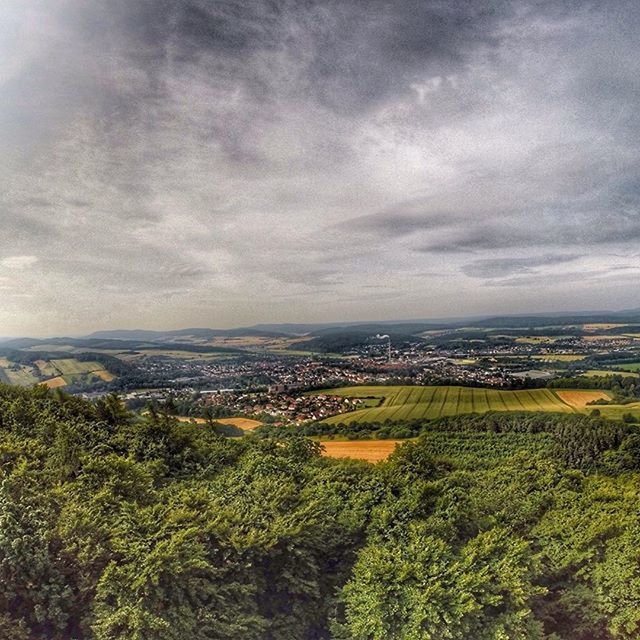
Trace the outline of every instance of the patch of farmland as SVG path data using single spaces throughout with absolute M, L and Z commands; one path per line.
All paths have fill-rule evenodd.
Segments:
M 230 354 L 213 352 L 209 353 L 204 353 L 171 349 L 146 349 L 142 348 L 128 351 L 119 351 L 96 350 L 94 351 L 108 353 L 124 361 L 130 361 L 146 357 L 164 357 L 185 360 L 221 360 L 230 358 Z
M 555 392 L 560 399 L 576 409 L 580 410 L 584 410 L 588 408 L 588 403 L 600 400 L 608 400 L 612 397 L 608 393 L 598 390 L 560 390 Z
M 633 362 L 635 363 L 631 363 L 623 364 L 615 366 L 615 370 L 616 369 L 620 371 L 637 372 L 640 372 L 640 362 Z
M 91 373 L 104 370 L 104 366 L 97 362 L 85 362 L 72 358 L 66 358 L 64 359 L 57 359 L 51 360 L 52 365 L 56 367 L 62 375 L 69 375 Z
M 10 384 L 18 386 L 30 386 L 36 384 L 41 380 L 36 376 L 32 367 L 16 364 L 11 364 L 7 367 L 3 367 L 3 372 L 7 382 Z
M 582 360 L 586 359 L 587 355 L 567 354 L 541 354 L 537 355 L 533 355 L 532 359 L 548 362 L 573 362 Z
M 108 371 L 104 369 L 100 369 L 102 370 L 97 370 L 93 372 L 92 373 L 97 376 L 101 379 L 106 382 L 110 382 L 114 380 L 115 376 Z
M 586 331 L 610 330 L 611 329 L 620 327 L 629 326 L 628 323 L 589 323 L 587 324 L 583 324 L 582 328 Z
M 217 423 L 234 426 L 245 431 L 251 431 L 264 423 L 257 420 L 241 417 L 230 417 L 228 418 L 215 418 L 213 421 Z M 176 418 L 182 422 L 195 422 L 198 424 L 205 424 L 208 422 L 205 418 L 184 416 L 180 416 Z
M 512 391 L 454 386 L 440 386 L 370 387 L 364 386 L 342 388 L 315 392 L 349 397 L 366 398 L 375 397 L 383 400 L 380 406 L 360 409 L 356 411 L 333 416 L 323 420 L 329 423 L 352 422 L 376 422 L 430 419 L 461 414 L 484 413 L 490 411 L 506 412 L 534 411 L 570 413 L 578 411 L 578 408 L 557 396 L 553 391 L 546 389 L 539 389 Z M 587 391 L 586 394 L 600 393 Z
M 66 386 L 67 382 L 65 381 L 63 377 L 59 376 L 54 378 L 51 378 L 41 383 L 42 385 L 52 389 L 58 388 Z
M 370 440 L 366 441 L 323 441 L 322 443 L 324 450 L 321 455 L 334 458 L 348 458 L 364 460 L 372 463 L 376 463 L 386 459 L 402 441 L 398 440 Z
M 610 376 L 614 375 L 624 377 L 636 377 L 640 376 L 640 375 L 637 371 L 611 370 L 587 370 L 583 375 L 589 377 L 599 377 Z
M 61 372 L 52 362 L 43 360 L 36 360 L 34 364 L 39 368 L 40 374 L 44 377 L 50 377 L 59 376 Z
M 589 410 L 597 409 L 603 417 L 615 420 L 622 420 L 627 415 L 633 415 L 638 420 L 640 420 L 640 402 L 633 403 L 622 405 L 600 405 L 593 407 L 588 407 Z
M 214 421 L 222 424 L 231 425 L 239 428 L 245 431 L 251 431 L 263 424 L 260 421 L 247 418 L 239 417 L 232 417 L 228 418 L 219 418 Z

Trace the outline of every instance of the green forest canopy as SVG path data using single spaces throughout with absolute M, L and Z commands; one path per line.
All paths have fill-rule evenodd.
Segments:
M 580 415 L 521 424 L 516 416 L 496 422 L 495 417 L 449 418 L 378 465 L 320 457 L 320 444 L 301 437 L 250 437 L 234 441 L 217 434 L 215 426 L 183 424 L 157 411 L 140 420 L 128 413 L 114 395 L 95 404 L 40 388 L 29 390 L 0 386 L 0 637 L 8 639 L 215 640 L 388 640 L 495 639 L 600 640 L 637 638 L 640 633 L 640 481 L 640 438 L 635 427 Z

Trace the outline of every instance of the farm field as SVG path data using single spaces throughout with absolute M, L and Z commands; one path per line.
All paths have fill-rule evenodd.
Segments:
M 2 368 L 2 379 L 10 384 L 18 386 L 30 386 L 39 382 L 39 378 L 36 376 L 33 367 L 16 364 L 11 364 Z
M 36 360 L 34 364 L 38 367 L 41 375 L 45 377 L 57 376 L 60 375 L 60 370 L 52 364 L 52 362 L 44 360 Z
M 229 418 L 219 418 L 214 421 L 223 424 L 235 426 L 245 431 L 251 431 L 263 424 L 260 421 L 247 418 L 239 417 L 231 417 Z
M 610 399 L 610 395 L 603 391 L 577 390 L 558 390 L 556 393 L 560 399 L 578 410 L 584 410 L 588 407 L 588 403 L 598 400 L 606 400 Z
M 62 375 L 66 375 L 90 373 L 104 370 L 104 366 L 97 362 L 83 362 L 73 358 L 67 358 L 65 359 L 54 359 L 50 361 L 50 364 L 54 366 Z
M 213 420 L 215 422 L 227 425 L 231 425 L 243 430 L 244 431 L 251 431 L 263 424 L 259 421 L 241 417 L 231 417 L 227 418 L 217 418 Z M 206 424 L 207 420 L 203 418 L 184 416 L 180 416 L 176 418 L 182 422 L 194 422 L 198 424 Z
M 583 375 L 590 377 L 598 377 L 610 376 L 615 375 L 625 377 L 636 377 L 640 376 L 640 373 L 638 372 L 619 370 L 587 370 Z
M 618 365 L 614 366 L 615 369 L 620 371 L 635 372 L 640 372 L 640 362 L 633 362 L 635 363 L 630 363 Z
M 349 397 L 358 397 L 370 401 L 376 398 L 378 406 L 365 408 L 327 418 L 323 422 L 329 423 L 352 422 L 375 422 L 429 419 L 462 414 L 510 411 L 577 413 L 589 413 L 594 407 L 588 406 L 588 402 L 609 397 L 608 393 L 598 390 L 559 391 L 547 389 L 504 391 L 492 389 L 463 387 L 377 386 L 361 386 L 319 391 L 313 393 L 326 393 Z M 629 405 L 597 406 L 603 416 L 619 419 L 625 412 L 640 416 L 640 402 Z
M 586 355 L 568 354 L 543 354 L 541 355 L 535 355 L 531 356 L 533 359 L 541 361 L 550 362 L 573 362 L 583 360 L 587 357 Z
M 83 384 L 90 381 L 93 378 L 99 378 L 106 382 L 110 382 L 116 377 L 105 369 L 101 363 L 90 361 L 85 362 L 72 358 L 66 358 L 62 359 L 53 359 L 48 364 L 58 372 L 53 374 L 62 377 L 65 384 Z M 41 372 L 44 373 L 41 368 Z M 60 383 L 54 383 L 60 385 Z
M 622 405 L 600 405 L 593 407 L 588 407 L 588 411 L 595 409 L 599 410 L 602 416 L 614 420 L 622 420 L 624 416 L 630 414 L 634 416 L 636 420 L 640 420 L 640 402 L 633 403 Z
M 604 331 L 619 327 L 630 326 L 626 323 L 589 323 L 582 325 L 583 330 L 588 331 L 595 331 L 604 330 Z
M 144 349 L 143 348 L 128 351 L 118 350 L 95 349 L 96 352 L 106 353 L 127 362 L 136 360 L 145 357 L 165 357 L 183 360 L 221 360 L 229 358 L 229 354 L 216 352 L 207 353 L 203 353 L 171 349 Z
M 556 342 L 570 336 L 523 336 L 516 338 L 515 342 L 521 344 L 531 344 L 533 345 Z
M 51 389 L 60 388 L 66 386 L 66 382 L 63 377 L 59 376 L 54 378 L 51 378 L 41 383 L 43 385 Z
M 395 440 L 374 440 L 362 441 L 355 440 L 351 441 L 321 441 L 324 448 L 322 455 L 327 457 L 338 458 L 349 458 L 365 460 L 374 463 L 384 460 L 393 452 L 397 445 L 405 441 Z
M 114 380 L 115 376 L 105 369 L 100 369 L 102 370 L 97 370 L 92 372 L 93 374 L 97 376 L 101 379 L 106 382 L 110 382 Z
M 50 360 L 37 360 L 31 365 L 25 365 L 11 361 L 4 356 L 0 360 L 0 381 L 17 386 L 31 386 L 37 384 L 43 384 L 51 389 L 73 384 L 93 383 L 98 379 L 109 382 L 116 378 L 102 364 L 93 361 L 85 362 L 72 358 L 54 358 Z

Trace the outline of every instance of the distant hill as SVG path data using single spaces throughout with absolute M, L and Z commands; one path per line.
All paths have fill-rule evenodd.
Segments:
M 173 342 L 169 343 L 149 340 L 127 340 L 103 338 L 71 338 L 61 337 L 43 339 L 21 338 L 13 339 L 3 342 L 0 346 L 0 350 L 12 349 L 17 350 L 32 349 L 38 347 L 45 348 L 50 345 L 69 346 L 79 349 L 88 350 L 161 350 L 169 349 L 199 353 L 242 353 L 242 351 L 233 347 L 204 345 L 189 343 Z
M 172 330 L 118 329 L 97 331 L 79 338 L 59 338 L 35 339 L 26 337 L 18 338 L 0 338 L 0 345 L 21 349 L 45 344 L 72 344 L 79 347 L 119 349 L 141 348 L 143 342 L 146 348 L 170 343 L 173 349 L 178 345 L 195 347 L 193 341 L 205 341 L 223 337 L 228 338 L 256 337 L 277 339 L 306 336 L 312 339 L 333 336 L 337 339 L 338 335 L 348 335 L 346 342 L 352 342 L 357 336 L 361 338 L 380 333 L 392 335 L 392 340 L 415 336 L 427 331 L 477 328 L 482 329 L 496 328 L 529 329 L 552 326 L 619 323 L 640 324 L 640 308 L 609 311 L 545 312 L 536 313 L 490 316 L 455 317 L 431 319 L 377 321 L 308 323 L 262 323 L 251 326 L 227 329 L 191 328 Z M 311 347 L 311 343 L 307 341 L 306 346 Z
M 574 324 L 625 323 L 635 323 L 640 322 L 640 312 L 635 310 L 597 313 L 587 315 L 577 314 L 538 316 L 534 315 L 520 316 L 503 316 L 491 317 L 475 322 L 469 326 L 480 327 L 492 327 L 499 328 L 503 327 L 520 328 L 570 325 Z
M 250 328 L 217 329 L 201 328 L 189 328 L 178 330 L 164 331 L 142 330 L 115 330 L 97 331 L 84 337 L 88 339 L 131 340 L 160 341 L 174 340 L 181 338 L 196 338 L 205 340 L 220 337 L 247 337 L 251 336 L 272 338 L 287 337 L 291 334 L 280 331 L 270 331 Z

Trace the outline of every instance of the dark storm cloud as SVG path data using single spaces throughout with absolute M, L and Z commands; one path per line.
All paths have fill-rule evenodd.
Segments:
M 5 0 L 0 10 L 0 136 L 4 162 L 0 175 L 0 280 L 7 303 L 2 313 L 0 333 L 35 331 L 39 325 L 91 328 L 104 324 L 247 324 L 254 320 L 310 320 L 461 313 L 490 309 L 494 299 L 488 286 L 508 286 L 524 312 L 538 304 L 530 283 L 544 283 L 544 305 L 616 306 L 623 286 L 632 294 L 640 229 L 640 60 L 637 56 L 640 8 L 633 2 L 381 0 L 224 0 Z M 599 286 L 614 276 L 620 287 Z M 171 295 L 176 311 L 161 302 Z M 570 296 L 561 286 L 571 281 Z

